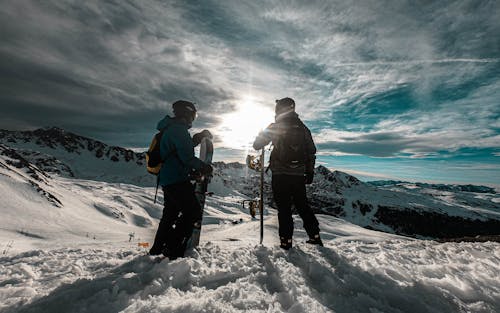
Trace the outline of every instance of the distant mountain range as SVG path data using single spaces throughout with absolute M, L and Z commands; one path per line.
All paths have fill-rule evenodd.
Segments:
M 333 215 L 367 228 L 408 236 L 449 240 L 466 237 L 500 235 L 500 199 L 493 188 L 483 186 L 412 183 L 397 181 L 380 181 L 365 183 L 350 175 L 339 171 L 331 171 L 322 165 L 316 168 L 314 183 L 307 188 L 310 204 L 316 213 Z M 145 153 L 136 153 L 131 150 L 112 146 L 56 128 L 45 128 L 32 131 L 14 131 L 0 130 L 0 167 L 9 172 L 23 171 L 25 177 L 42 198 L 56 206 L 62 205 L 52 189 L 44 188 L 44 184 L 58 176 L 116 183 L 125 183 L 140 186 L 154 186 L 155 178 L 145 172 Z M 259 175 L 247 169 L 243 164 L 217 162 L 211 187 L 217 193 L 234 193 L 250 199 L 258 196 Z M 270 175 L 266 175 L 266 195 L 265 201 L 268 206 L 275 207 L 270 186 Z
M 414 185 L 378 187 L 372 184 L 362 182 L 355 177 L 340 171 L 331 171 L 323 166 L 316 167 L 314 182 L 307 189 L 311 207 L 318 213 L 337 216 L 350 222 L 367 228 L 414 237 L 425 238 L 439 238 L 445 240 L 473 236 L 500 235 L 500 200 L 494 192 L 490 194 L 458 191 L 443 191 L 430 188 L 418 187 Z M 222 179 L 229 189 L 237 190 L 251 198 L 258 198 L 258 175 L 248 172 L 244 165 L 236 163 L 228 164 L 216 163 L 217 170 L 215 180 Z M 265 187 L 267 197 L 265 201 L 268 205 L 275 207 L 270 186 L 270 177 L 267 175 Z
M 462 191 L 466 192 L 483 193 L 489 193 L 494 194 L 497 192 L 494 188 L 486 186 L 466 184 L 467 185 L 449 184 L 439 184 L 423 183 L 419 182 L 413 183 L 404 181 L 390 180 L 379 180 L 377 181 L 369 181 L 368 183 L 372 185 L 381 187 L 394 186 L 403 186 L 407 185 L 414 186 L 422 188 L 427 188 L 446 191 L 451 191 L 458 192 Z

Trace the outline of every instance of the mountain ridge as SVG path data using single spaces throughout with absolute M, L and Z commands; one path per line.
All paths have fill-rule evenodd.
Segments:
M 28 159 L 34 161 L 37 155 L 44 154 L 59 160 L 63 169 L 60 174 L 66 177 L 70 177 L 86 179 L 92 179 L 109 182 L 121 182 L 134 184 L 142 186 L 154 186 L 154 179 L 143 170 L 145 163 L 145 153 L 138 153 L 126 148 L 109 145 L 97 140 L 75 134 L 56 127 L 48 127 L 29 131 L 18 131 L 0 130 L 0 143 L 16 149 Z
M 450 184 L 434 183 L 416 182 L 412 182 L 396 180 L 378 180 L 376 181 L 370 181 L 366 182 L 375 186 L 383 186 L 406 185 L 414 185 L 418 187 L 426 188 L 430 188 L 439 190 L 450 191 L 460 191 L 480 193 L 492 193 L 494 194 L 498 192 L 492 187 L 482 185 L 466 184 Z
M 479 188 L 479 193 L 454 189 L 434 189 L 432 185 L 420 184 L 418 188 L 409 188 L 404 184 L 384 186 L 363 182 L 351 175 L 340 171 L 332 171 L 320 164 L 316 169 L 313 184 L 307 187 L 307 191 L 311 206 L 315 213 L 332 215 L 366 228 L 408 236 L 423 238 L 456 238 L 481 235 L 497 235 L 500 228 L 500 204 L 495 202 L 495 194 L 485 193 L 486 189 Z M 3 156 L 14 157 L 18 165 L 32 171 L 53 174 L 69 178 L 87 179 L 115 183 L 128 183 L 140 186 L 154 186 L 154 176 L 145 173 L 142 155 L 127 149 L 112 146 L 56 128 L 46 128 L 28 132 L 0 131 L 0 142 Z M 259 175 L 240 163 L 214 162 L 214 176 L 211 186 L 224 189 L 226 193 L 236 192 L 249 199 L 257 198 Z M 275 208 L 270 182 L 270 175 L 266 175 L 265 192 L 265 204 Z M 33 187 L 43 194 L 44 186 Z M 111 158 L 118 152 L 117 161 Z M 95 206 L 102 211 L 102 206 Z M 108 213 L 114 210 L 106 209 Z

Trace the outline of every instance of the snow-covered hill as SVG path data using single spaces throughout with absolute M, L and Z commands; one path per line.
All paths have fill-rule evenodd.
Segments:
M 443 191 L 430 188 L 389 188 L 378 187 L 359 181 L 354 177 L 338 171 L 331 172 L 321 165 L 317 170 L 317 178 L 311 188 L 311 201 L 317 211 L 328 212 L 361 226 L 407 235 L 440 238 L 450 238 L 468 236 L 500 234 L 500 203 L 493 201 L 497 198 L 496 194 L 488 194 L 489 198 L 483 193 L 476 193 L 457 191 Z
M 365 183 L 350 175 L 339 171 L 332 171 L 320 165 L 316 170 L 314 182 L 307 190 L 311 205 L 316 212 L 336 216 L 363 227 L 399 234 L 422 238 L 438 238 L 449 240 L 465 237 L 500 235 L 500 199 L 493 189 L 482 186 L 465 185 L 461 186 L 395 182 L 390 181 L 374 183 Z M 45 128 L 32 131 L 22 132 L 0 131 L 0 143 L 21 157 L 24 161 L 37 167 L 40 171 L 61 176 L 117 183 L 128 183 L 141 186 L 154 186 L 154 180 L 151 175 L 146 174 L 144 168 L 144 154 L 121 148 L 115 147 L 56 128 Z M 249 198 L 257 198 L 259 176 L 240 163 L 215 163 L 215 176 L 211 187 L 220 195 L 227 195 L 237 192 Z M 270 175 L 266 175 L 266 203 L 274 208 L 270 184 Z
M 441 219 L 445 216 L 497 220 L 496 207 L 484 203 L 495 203 L 496 195 L 461 193 L 394 187 L 378 188 L 364 183 L 349 175 L 319 167 L 309 192 L 315 209 L 342 217 L 318 214 L 325 248 L 308 246 L 300 218 L 295 217 L 294 248 L 286 253 L 278 247 L 277 214 L 268 196 L 265 213 L 265 234 L 263 246 L 258 245 L 259 221 L 252 219 L 240 202 L 255 195 L 257 177 L 240 164 L 216 164 L 215 176 L 209 190 L 215 194 L 207 199 L 200 248 L 181 260 L 158 262 L 146 255 L 147 248 L 138 247 L 138 242 L 151 242 L 163 207 L 153 204 L 154 188 L 119 182 L 120 177 L 129 182 L 136 180 L 144 169 L 136 156 L 127 162 L 124 156 L 116 162 L 83 149 L 80 144 L 88 139 L 75 137 L 76 149 L 49 138 L 38 143 L 31 138 L 26 142 L 17 134 L 11 143 L 12 134 L 3 136 L 0 148 L 0 312 L 315 312 L 500 312 L 500 244 L 493 242 L 457 243 L 415 239 L 369 229 L 379 227 L 389 232 L 397 231 L 379 220 L 378 212 L 384 211 L 383 206 L 395 207 L 399 213 L 412 208 L 417 212 L 428 212 Z M 116 164 L 114 175 L 106 172 L 110 164 Z
M 39 129 L 32 131 L 16 131 L 0 130 L 0 143 L 15 149 L 27 159 L 36 164 L 45 171 L 58 173 L 64 176 L 110 182 L 127 183 L 143 186 L 153 186 L 155 180 L 144 171 L 145 163 L 145 153 L 137 153 L 128 149 L 108 145 L 96 140 L 80 136 L 56 127 Z M 59 164 L 55 168 L 49 158 L 55 158 Z M 48 161 L 48 165 L 41 163 L 40 159 Z
M 457 191 L 446 191 L 430 188 L 392 187 L 378 187 L 371 184 L 362 182 L 353 176 L 339 171 L 331 171 L 323 166 L 317 167 L 313 184 L 308 187 L 308 195 L 311 205 L 315 212 L 339 217 L 354 224 L 368 228 L 387 232 L 419 237 L 425 237 L 446 239 L 475 236 L 500 235 L 500 198 L 494 193 L 480 193 Z M 251 172 L 242 164 L 234 163 L 230 164 L 216 163 L 215 181 L 221 183 L 231 190 L 237 190 L 251 198 L 258 197 L 259 176 L 255 173 Z M 267 175 L 265 187 L 267 196 L 266 203 L 274 208 L 270 183 L 271 177 Z
M 37 239 L 56 240 L 61 237 L 73 240 L 91 239 L 104 233 L 108 237 L 117 236 L 121 237 L 129 231 L 136 231 L 134 226 L 142 228 L 152 226 L 155 219 L 161 217 L 161 209 L 153 205 L 153 188 L 148 188 L 119 183 L 110 183 L 69 178 L 46 172 L 30 162 L 15 150 L 0 144 L 0 215 L 3 222 L 0 228 L 0 233 L 5 242 L 11 240 L 16 241 L 17 248 L 23 249 L 28 248 L 37 243 Z M 129 191 L 124 194 L 123 190 Z

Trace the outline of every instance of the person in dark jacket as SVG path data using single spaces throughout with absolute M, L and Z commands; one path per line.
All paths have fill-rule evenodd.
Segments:
M 276 101 L 275 114 L 275 121 L 257 136 L 253 145 L 254 150 L 260 150 L 272 141 L 274 147 L 270 157 L 270 168 L 272 172 L 272 187 L 274 199 L 278 208 L 280 247 L 287 250 L 292 247 L 293 221 L 291 208 L 292 202 L 303 221 L 304 227 L 309 237 L 306 243 L 323 245 L 320 236 L 319 224 L 314 214 L 308 204 L 305 185 L 312 183 L 314 175 L 315 156 L 316 150 L 310 131 L 303 123 L 295 111 L 295 101 L 290 98 L 284 98 Z
M 194 187 L 190 181 L 190 174 L 194 169 L 205 175 L 212 173 L 212 167 L 194 156 L 194 147 L 198 145 L 205 136 L 211 137 L 210 131 L 206 130 L 191 137 L 188 131 L 191 127 L 197 113 L 194 104 L 188 101 L 180 100 L 173 103 L 174 117 L 167 116 L 160 121 L 157 126 L 157 130 L 164 130 L 160 143 L 160 153 L 163 163 L 159 175 L 159 185 L 163 188 L 164 198 L 164 207 L 163 212 L 153 245 L 149 251 L 149 255 L 156 255 L 163 254 L 171 259 L 184 256 L 187 243 L 192 233 L 195 213 L 201 210 L 200 206 L 195 196 Z

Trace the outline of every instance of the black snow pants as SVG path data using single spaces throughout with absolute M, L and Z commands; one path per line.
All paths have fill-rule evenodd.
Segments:
M 299 215 L 303 221 L 303 225 L 310 238 L 319 233 L 319 223 L 308 204 L 305 185 L 305 180 L 303 176 L 277 174 L 272 176 L 272 187 L 274 199 L 278 207 L 279 232 L 279 236 L 288 239 L 292 239 L 294 226 L 291 207 L 293 203 Z
M 177 184 L 169 185 L 163 187 L 164 199 L 164 206 L 163 213 L 155 238 L 153 246 L 150 251 L 151 254 L 159 254 L 162 252 L 169 257 L 183 257 L 184 255 L 187 243 L 191 236 L 193 230 L 193 226 L 197 214 L 201 209 L 198 201 L 195 196 L 194 187 L 189 181 Z

